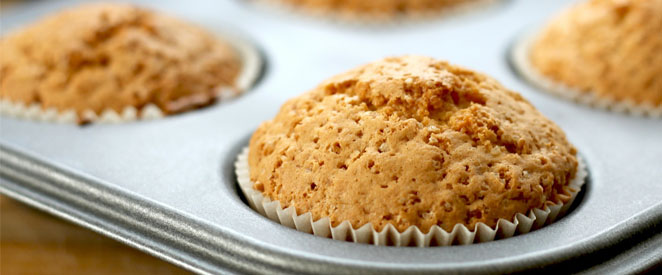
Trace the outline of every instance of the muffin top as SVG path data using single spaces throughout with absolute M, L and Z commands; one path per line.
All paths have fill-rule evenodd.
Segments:
M 328 216 L 334 227 L 347 219 L 356 228 L 370 222 L 379 231 L 389 222 L 402 231 L 413 225 L 426 232 L 435 224 L 449 231 L 456 224 L 463 224 L 472 230 L 478 221 L 494 227 L 499 218 L 511 220 L 516 213 L 523 213 L 551 202 L 565 202 L 569 197 L 566 187 L 574 177 L 577 169 L 576 151 L 559 127 L 539 113 L 533 106 L 518 94 L 508 90 L 488 76 L 426 57 L 405 56 L 386 59 L 362 66 L 331 78 L 312 90 L 285 103 L 275 118 L 260 125 L 250 140 L 249 157 L 250 176 L 255 188 L 271 199 L 280 201 L 283 207 L 295 206 L 298 214 L 311 212 L 315 220 Z
M 106 109 L 112 109 L 119 112 L 130 106 L 140 108 L 150 103 L 156 104 L 166 113 L 175 113 L 195 106 L 209 103 L 217 94 L 219 86 L 232 86 L 238 74 L 240 65 L 236 54 L 230 46 L 198 27 L 176 19 L 134 6 L 123 4 L 88 4 L 64 11 L 43 19 L 23 29 L 13 32 L 0 40 L 0 50 L 2 54 L 0 61 L 0 96 L 13 102 L 38 103 L 45 108 L 55 108 L 60 111 L 75 110 L 79 113 L 89 109 L 99 113 Z
M 350 18 L 361 18 L 367 16 L 373 19 L 388 19 L 399 15 L 416 14 L 437 12 L 471 2 L 477 2 L 481 1 L 486 2 L 490 0 L 413 0 L 408 1 L 396 0 L 364 1 L 366 0 L 269 0 L 272 1 L 279 1 L 297 8 L 315 12 L 332 13 L 344 16 Z
M 544 75 L 556 81 L 585 92 L 590 91 L 598 96 L 621 101 L 629 100 L 635 103 L 662 106 L 662 0 L 591 0 L 572 7 L 553 19 L 537 38 L 530 52 L 531 64 Z

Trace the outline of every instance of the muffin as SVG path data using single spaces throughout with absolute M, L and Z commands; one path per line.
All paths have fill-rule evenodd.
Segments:
M 352 0 L 263 0 L 261 1 L 278 2 L 289 7 L 316 14 L 323 14 L 355 20 L 386 20 L 393 19 L 400 16 L 416 16 L 439 13 L 457 8 L 469 4 L 475 4 L 479 2 L 487 2 L 491 0 L 390 0 L 374 1 Z
M 155 12 L 127 4 L 88 4 L 57 13 L 4 37 L 0 41 L 0 50 L 3 54 L 0 63 L 0 97 L 3 101 L 27 106 L 37 104 L 41 110 L 55 110 L 60 113 L 73 111 L 80 122 L 107 111 L 118 113 L 137 112 L 148 106 L 165 114 L 172 114 L 211 103 L 218 95 L 220 87 L 233 87 L 240 70 L 240 60 L 232 47 L 206 31 L 192 24 Z
M 250 187 L 269 201 L 277 201 L 282 208 L 294 208 L 294 215 L 310 213 L 312 222 L 327 218 L 331 228 L 347 222 L 354 228 L 371 227 L 376 234 L 391 226 L 399 233 L 414 229 L 425 235 L 435 231 L 453 232 L 458 225 L 475 231 L 480 226 L 495 228 L 501 220 L 512 221 L 515 216 L 548 206 L 569 204 L 584 180 L 579 171 L 576 150 L 568 141 L 560 128 L 541 114 L 519 94 L 505 88 L 488 76 L 430 58 L 417 56 L 404 56 L 385 59 L 362 66 L 331 78 L 312 90 L 285 103 L 274 119 L 262 123 L 251 137 L 244 167 L 238 161 L 238 173 L 241 185 L 243 176 L 250 181 Z
M 574 6 L 556 17 L 537 35 L 530 48 L 529 57 L 532 67 L 544 77 L 584 94 L 589 94 L 600 100 L 629 103 L 638 106 L 646 106 L 650 108 L 662 108 L 662 52 L 662 0 L 591 0 Z

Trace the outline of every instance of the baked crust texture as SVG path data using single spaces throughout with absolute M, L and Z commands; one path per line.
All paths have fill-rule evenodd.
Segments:
M 126 107 L 141 108 L 151 103 L 156 105 L 166 114 L 178 112 L 209 103 L 216 97 L 220 86 L 232 87 L 240 69 L 240 62 L 233 48 L 199 27 L 181 20 L 127 4 L 87 4 L 51 15 L 31 25 L 13 32 L 0 40 L 0 50 L 2 54 L 0 61 L 0 96 L 7 100 L 28 105 L 38 103 L 44 108 L 54 108 L 60 111 L 75 110 L 79 115 L 89 109 L 99 114 L 108 108 L 119 113 Z
M 490 0 L 380 0 L 376 1 L 354 0 L 265 0 L 272 2 L 279 2 L 290 7 L 318 14 L 324 14 L 337 15 L 349 19 L 361 19 L 366 18 L 374 20 L 387 20 L 399 16 L 406 16 L 429 15 L 452 9 L 469 4 L 480 2 L 487 2 Z
M 299 214 L 311 212 L 314 220 L 329 216 L 333 227 L 348 219 L 355 229 L 370 222 L 378 231 L 390 222 L 401 232 L 413 225 L 426 232 L 435 224 L 448 231 L 456 224 L 463 224 L 472 230 L 478 221 L 494 227 L 499 218 L 511 220 L 515 214 L 542 207 L 547 203 L 565 201 L 569 198 L 566 187 L 575 176 L 577 168 L 576 150 L 568 141 L 560 128 L 540 113 L 517 93 L 506 89 L 493 78 L 431 58 L 416 56 L 385 58 L 330 78 L 314 89 L 285 103 L 274 119 L 264 122 L 254 133 L 250 141 L 249 160 L 250 176 L 255 188 L 271 199 L 280 201 L 283 208 L 294 206 Z
M 599 97 L 655 106 L 662 106 L 662 0 L 592 0 L 575 5 L 551 20 L 534 41 L 529 55 L 531 63 L 540 73 L 554 81 L 583 92 L 590 92 Z

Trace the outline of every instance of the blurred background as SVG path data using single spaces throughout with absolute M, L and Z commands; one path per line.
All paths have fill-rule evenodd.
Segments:
M 63 220 L 44 212 L 32 208 L 18 201 L 12 199 L 0 194 L 0 274 L 113 274 L 187 274 L 191 273 L 178 267 L 92 231 Z M 0 4 L 0 17 L 22 3 L 36 1 L 2 0 Z

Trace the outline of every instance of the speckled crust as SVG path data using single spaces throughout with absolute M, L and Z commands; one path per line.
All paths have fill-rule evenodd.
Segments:
M 413 224 L 426 233 L 435 223 L 448 231 L 457 223 L 473 228 L 478 221 L 493 227 L 499 218 L 511 220 L 515 214 L 541 207 L 547 202 L 563 201 L 567 191 L 565 187 L 575 175 L 577 168 L 576 150 L 566 139 L 564 133 L 517 93 L 507 90 L 490 77 L 426 57 L 406 56 L 386 59 L 357 68 L 329 79 L 311 91 L 286 102 L 275 118 L 262 124 L 251 137 L 249 156 L 250 177 L 256 188 L 272 199 L 280 201 L 284 208 L 293 205 L 299 214 L 311 211 L 314 219 L 329 217 L 334 226 L 347 219 L 356 228 L 370 222 L 379 230 L 390 222 L 401 232 Z
M 155 104 L 166 113 L 174 113 L 196 106 L 210 103 L 214 99 L 218 86 L 232 86 L 240 68 L 238 57 L 232 48 L 198 27 L 176 19 L 126 4 L 88 4 L 58 13 L 8 35 L 0 40 L 0 50 L 2 54 L 0 61 L 0 96 L 13 102 L 39 103 L 45 108 L 53 107 L 60 111 L 73 109 L 80 113 L 88 109 L 99 113 L 107 108 L 119 112 L 129 106 L 140 108 L 149 103 Z
M 533 44 L 530 54 L 531 64 L 544 75 L 552 79 L 582 91 L 595 93 L 598 97 L 605 97 L 621 101 L 626 99 L 640 104 L 645 103 L 655 106 L 662 106 L 662 0 L 592 0 L 574 6 L 553 19 Z
M 381 18 L 386 19 L 401 15 L 411 15 L 437 12 L 471 2 L 477 2 L 480 0 L 380 0 L 376 1 L 354 0 L 269 0 L 273 2 L 279 2 L 297 8 L 313 12 L 332 13 L 351 18 L 359 18 L 367 16 L 373 19 L 377 19 Z

